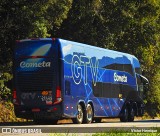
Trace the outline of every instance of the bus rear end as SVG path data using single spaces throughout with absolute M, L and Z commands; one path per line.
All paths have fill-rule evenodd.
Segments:
M 50 38 L 45 39 L 34 39 L 17 41 L 14 54 L 14 79 L 13 102 L 16 116 L 20 118 L 33 119 L 37 121 L 40 120 L 47 120 L 54 119 L 56 120 L 62 117 L 62 98 L 61 93 L 62 95 L 59 77 L 60 75 L 60 61 L 58 51 L 58 45 L 55 40 Z

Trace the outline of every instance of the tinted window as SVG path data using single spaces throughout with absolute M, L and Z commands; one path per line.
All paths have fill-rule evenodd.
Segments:
M 134 75 L 133 70 L 133 68 L 131 64 L 133 64 L 131 62 L 131 58 L 129 58 L 125 56 L 123 57 L 124 63 L 124 71 L 130 73 L 128 74 Z
M 131 75 L 135 75 L 133 73 L 132 65 L 130 64 L 124 64 L 124 71 L 130 73 Z
M 114 58 L 109 57 L 105 57 L 105 62 L 104 60 L 105 66 L 102 68 L 116 70 L 120 71 L 124 71 L 132 75 L 133 76 L 134 75 L 133 70 L 131 63 L 131 61 L 129 60 L 130 59 L 124 56 L 120 56 L 119 54 L 119 56 L 113 59 Z M 137 71 L 139 71 L 138 68 Z
M 70 81 L 65 80 L 65 95 L 70 95 Z
M 119 56 L 115 58 L 115 70 L 122 71 L 123 71 L 123 56 Z
M 136 92 L 132 87 L 128 85 L 119 84 L 105 83 L 99 82 L 95 85 L 97 86 L 92 86 L 93 88 L 93 93 L 95 97 L 99 97 L 112 98 L 119 98 L 119 94 L 122 94 L 123 98 L 126 98 L 129 94 L 131 92 Z M 132 98 L 132 95 L 131 96 Z
M 104 60 L 105 65 L 104 68 L 109 69 L 113 69 L 114 71 L 115 67 L 115 64 L 114 59 L 109 57 L 105 57 L 105 62 Z
M 53 50 L 52 41 L 46 41 L 41 40 L 37 41 L 31 41 L 19 42 L 16 44 L 15 57 L 18 58 L 29 56 L 42 56 L 53 57 L 54 52 L 55 53 L 54 51 L 56 50 Z
M 114 98 L 118 98 L 118 96 L 120 92 L 120 84 L 105 83 L 99 82 L 95 84 L 97 85 L 95 86 L 93 86 L 93 93 L 95 97 L 99 97 Z
M 135 68 L 135 72 L 141 75 L 142 73 L 141 69 L 139 68 Z

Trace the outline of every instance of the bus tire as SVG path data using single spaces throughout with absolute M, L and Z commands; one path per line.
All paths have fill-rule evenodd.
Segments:
M 83 109 L 81 105 L 79 104 L 78 103 L 77 110 L 76 118 L 74 118 L 72 119 L 74 124 L 82 124 L 84 115 L 83 113 Z
M 135 111 L 134 111 L 133 107 L 131 107 L 128 112 L 129 113 L 128 116 L 128 122 L 133 122 L 134 120 Z
M 87 105 L 84 115 L 84 123 L 90 124 L 91 122 L 92 124 L 93 116 L 93 109 L 91 104 L 87 104 Z
M 120 117 L 120 121 L 123 122 L 128 122 L 128 110 L 127 106 L 125 106 L 122 112 L 122 115 Z

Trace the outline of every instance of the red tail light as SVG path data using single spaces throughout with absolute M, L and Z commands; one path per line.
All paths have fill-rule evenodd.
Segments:
M 17 98 L 16 91 L 17 90 L 13 90 L 13 99 L 16 99 Z
M 15 88 L 13 91 L 13 104 L 18 105 L 19 105 L 19 103 L 17 97 L 17 93 Z
M 55 104 L 60 103 L 62 100 L 61 94 L 61 90 L 59 86 L 57 86 L 56 91 L 56 99 L 54 103 Z
M 60 98 L 61 96 L 61 90 L 59 86 L 58 86 L 56 90 L 56 98 Z

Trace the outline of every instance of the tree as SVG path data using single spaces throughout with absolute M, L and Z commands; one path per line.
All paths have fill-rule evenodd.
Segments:
M 67 17 L 67 14 L 72 3 L 72 0 L 63 0 L 59 2 L 58 0 L 40 0 L 42 1 L 36 0 L 32 1 L 28 0 L 12 0 L 14 1 L 6 0 L 1 0 L 0 7 L 0 61 L 0 75 L 3 75 L 10 74 L 7 76 L 12 77 L 12 58 L 14 47 L 15 41 L 21 39 L 29 38 L 48 37 L 52 34 L 48 33 L 55 28 L 59 28 L 64 19 Z M 0 98 L 6 96 L 6 93 L 10 95 L 11 95 L 10 91 L 7 86 L 6 85 L 8 81 L 9 80 L 6 80 L 5 76 L 1 76 L 0 83 L 1 88 L 0 89 Z
M 59 28 L 61 24 L 63 21 L 67 16 L 68 11 L 71 6 L 72 2 L 72 0 L 64 0 L 59 2 L 58 0 L 40 0 L 42 1 L 36 0 L 32 1 L 26 0 L 15 0 L 11 1 L 7 0 L 3 0 L 0 4 L 0 21 L 1 19 L 0 26 L 0 41 L 1 45 L 0 50 L 0 64 L 4 65 L 8 63 L 5 62 L 10 62 L 12 57 L 13 48 L 15 41 L 15 40 L 27 38 L 46 37 L 48 37 L 52 34 L 48 33 L 55 28 Z
M 7 0 L 1 0 L 0 7 L 0 73 L 11 72 L 12 62 L 12 57 L 15 40 L 18 39 L 42 37 L 60 37 L 66 39 L 89 44 L 105 48 L 107 48 L 125 52 L 135 55 L 140 61 L 145 74 L 150 82 L 149 91 L 145 93 L 146 95 L 145 101 L 150 115 L 155 116 L 156 112 L 160 110 L 160 88 L 159 84 L 160 64 L 160 8 L 160 1 L 158 0 L 119 0 L 82 0 L 84 1 L 76 0 L 40 0 L 42 1 L 36 0 L 32 1 L 26 0 L 15 0 L 11 1 Z M 6 81 L 5 78 L 0 81 Z M 152 110 L 148 109 L 152 108 Z
M 135 55 L 140 61 L 146 77 L 150 80 L 150 85 L 146 94 L 145 102 L 146 102 L 148 112 L 153 116 L 155 116 L 155 113 L 159 111 L 160 104 L 159 95 L 160 97 L 159 79 L 158 77 L 159 73 L 160 59 L 159 55 L 160 43 L 159 35 L 160 27 L 160 10 L 159 6 L 160 4 L 159 0 L 146 0 L 142 1 L 136 0 L 120 0 L 122 1 L 116 0 L 87 0 L 81 1 L 75 0 L 73 3 L 72 8 L 69 12 L 68 18 L 64 21 L 62 25 L 59 33 L 56 33 L 62 37 L 72 40 L 107 48 L 125 52 Z M 153 113 L 152 111 L 157 111 Z M 152 107 L 152 110 L 149 109 Z

